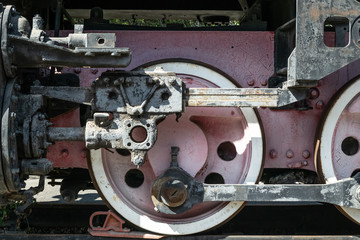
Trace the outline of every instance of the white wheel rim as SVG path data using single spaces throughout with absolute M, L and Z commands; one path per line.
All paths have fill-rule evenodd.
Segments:
M 104 170 L 101 149 L 97 150 L 91 150 L 91 156 L 90 160 L 93 173 L 96 183 L 107 202 L 121 215 L 134 224 L 144 229 L 154 232 L 167 235 L 183 235 L 201 232 L 212 228 L 224 222 L 240 210 L 245 202 L 231 202 L 217 212 L 210 216 L 195 222 L 187 223 L 165 223 L 154 220 L 145 215 L 140 215 L 122 201 L 119 198 L 112 188 Z M 250 108 L 241 108 L 242 112 L 248 124 L 248 130 L 251 137 L 251 145 L 253 150 L 251 152 L 251 160 L 248 172 L 244 182 L 246 184 L 251 184 L 257 181 L 262 168 L 263 156 L 263 138 L 260 123 L 254 110 Z M 169 62 L 151 66 L 145 70 L 152 70 L 156 67 L 161 66 L 166 71 L 172 71 L 176 73 L 197 76 L 206 79 L 223 88 L 228 88 L 237 87 L 231 81 L 220 74 L 208 68 L 196 64 L 179 62 Z
M 359 94 L 360 90 L 360 79 L 357 79 L 343 91 L 331 108 L 324 122 L 320 137 L 320 146 L 319 151 L 320 155 L 321 167 L 320 171 L 323 173 L 324 179 L 326 183 L 333 183 L 339 180 L 337 176 L 333 161 L 333 143 L 334 131 L 337 127 L 338 121 L 342 113 L 351 101 Z M 338 207 L 344 214 L 355 222 L 360 223 L 360 210 L 350 208 L 342 207 Z

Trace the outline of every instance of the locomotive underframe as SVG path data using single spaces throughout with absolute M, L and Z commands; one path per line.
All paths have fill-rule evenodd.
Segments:
M 50 37 L 42 28 L 42 19 L 37 15 L 33 20 L 33 28 L 10 6 L 3 8 L 1 27 L 2 78 L 0 82 L 2 113 L 1 137 L 2 147 L 2 163 L 0 167 L 0 184 L 1 204 L 6 204 L 11 200 L 26 200 L 24 208 L 31 204 L 33 195 L 44 189 L 44 176 L 56 168 L 87 168 L 86 159 L 94 152 L 90 149 L 122 149 L 130 152 L 133 164 L 138 168 L 145 163 L 147 153 L 155 144 L 157 137 L 157 124 L 171 114 L 176 114 L 178 119 L 187 107 L 246 107 L 257 108 L 261 119 L 266 119 L 263 124 L 266 141 L 265 168 L 300 168 L 315 171 L 314 161 L 308 161 L 317 154 L 313 146 L 316 126 L 325 105 L 337 90 L 359 73 L 357 69 L 358 62 L 359 28 L 360 7 L 358 2 L 347 3 L 324 0 L 313 2 L 298 0 L 297 5 L 296 30 L 290 22 L 276 33 L 276 39 L 296 36 L 295 47 L 290 56 L 287 71 L 280 67 L 273 78 L 279 83 L 272 86 L 272 43 L 273 33 L 229 32 L 227 36 L 212 32 L 194 32 L 118 31 L 114 34 L 102 33 L 83 33 L 82 25 L 75 25 L 75 33 L 61 32 L 62 37 Z M 168 214 L 180 214 L 192 208 L 196 203 L 216 201 L 298 201 L 319 201 L 360 210 L 358 176 L 330 184 L 296 185 L 221 184 L 213 185 L 200 183 L 176 165 L 176 153 L 172 153 L 173 163 L 155 182 L 152 188 L 153 201 L 157 211 Z M 252 87 L 227 89 L 213 88 L 186 88 L 182 80 L 173 73 L 158 68 L 153 71 L 143 71 L 138 68 L 156 62 L 190 62 L 215 66 L 241 86 Z M 64 67 L 62 74 L 67 72 L 76 73 L 83 79 L 78 86 L 65 86 L 47 85 L 38 80 L 26 82 L 33 73 L 29 69 L 49 66 Z M 45 102 L 54 100 L 73 105 L 67 113 L 49 118 Z M 327 21 L 338 23 L 345 30 L 328 36 L 324 31 Z M 84 124 L 79 123 L 79 105 L 88 107 L 93 117 Z M 28 175 L 40 175 L 39 186 L 25 190 L 24 181 Z M 104 67 L 125 67 L 127 71 L 105 71 Z M 281 137 L 276 132 L 284 126 L 291 133 Z M 328 38 L 336 38 L 335 47 L 327 46 Z M 243 10 L 249 8 L 246 1 L 239 1 Z M 331 78 L 336 79 L 338 86 L 331 86 Z M 303 139 L 298 146 L 291 146 L 299 138 Z M 203 44 L 206 37 L 215 42 Z M 257 48 L 260 44 L 265 48 L 259 53 Z M 249 68 L 256 72 L 248 76 Z M 138 58 L 131 61 L 131 54 Z M 342 45 L 347 32 L 349 36 Z M 223 49 L 233 49 L 231 53 Z M 163 39 L 159 43 L 158 35 Z M 134 133 L 137 129 L 143 133 Z M 174 42 L 176 47 L 171 49 Z

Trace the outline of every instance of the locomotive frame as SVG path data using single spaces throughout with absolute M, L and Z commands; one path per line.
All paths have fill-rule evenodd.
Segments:
M 243 207 L 245 201 L 296 202 L 319 201 L 336 205 L 355 222 L 360 222 L 360 194 L 357 157 L 360 144 L 356 135 L 358 106 L 358 61 L 360 3 L 355 0 L 349 2 L 325 0 L 311 1 L 252 1 L 240 0 L 201 8 L 203 2 L 193 6 L 196 11 L 182 5 L 160 6 L 129 9 L 131 2 L 121 7 L 106 1 L 102 5 L 108 9 L 105 14 L 170 19 L 190 19 L 213 23 L 238 19 L 241 24 L 246 20 L 262 30 L 263 24 L 249 18 L 258 8 L 277 5 L 288 10 L 278 17 L 264 17 L 276 31 L 245 31 L 239 27 L 214 27 L 192 30 L 139 28 L 123 30 L 102 18 L 102 8 L 93 8 L 91 18 L 85 21 L 85 29 L 99 29 L 84 31 L 84 25 L 74 23 L 74 31 L 69 31 L 63 21 L 62 13 L 71 22 L 74 15 L 81 16 L 85 11 L 76 3 L 58 1 L 40 4 L 30 0 L 32 4 L 17 3 L 25 16 L 32 18 L 32 24 L 11 6 L 1 7 L 1 70 L 0 93 L 2 106 L 0 184 L 1 204 L 5 205 L 12 201 L 22 200 L 26 202 L 17 212 L 31 205 L 33 196 L 44 189 L 45 175 L 62 179 L 61 194 L 66 201 L 73 201 L 80 190 L 94 186 L 112 209 L 139 227 L 161 234 L 182 235 L 204 231 L 226 221 Z M 263 169 L 288 169 L 293 174 L 297 168 L 304 176 L 300 181 L 308 184 L 296 184 L 298 178 L 287 184 L 273 176 L 266 184 L 257 184 Z M 25 182 L 29 175 L 39 175 L 39 186 L 27 189 Z M 54 31 L 45 31 L 44 24 L 50 29 L 53 25 Z M 50 11 L 52 4 L 55 8 L 54 14 Z M 38 9 L 42 15 L 33 15 Z M 296 5 L 296 15 L 292 10 Z

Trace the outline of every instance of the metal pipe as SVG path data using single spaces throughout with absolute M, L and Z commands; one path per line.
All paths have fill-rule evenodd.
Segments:
M 59 32 L 61 19 L 62 15 L 62 0 L 57 0 L 56 14 L 55 17 L 55 23 L 54 36 L 57 37 L 59 36 Z
M 59 141 L 85 141 L 85 128 L 83 127 L 49 127 L 48 130 L 47 137 L 48 135 L 48 140 L 52 142 Z

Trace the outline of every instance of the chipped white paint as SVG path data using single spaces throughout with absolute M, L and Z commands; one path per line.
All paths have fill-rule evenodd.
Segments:
M 282 198 L 275 199 L 272 201 L 279 202 L 300 202 L 300 199 L 291 197 L 286 198 L 288 197 L 284 197 Z
M 278 194 L 282 192 L 283 188 L 282 186 L 277 186 L 275 187 L 270 189 L 268 192 L 274 194 Z

